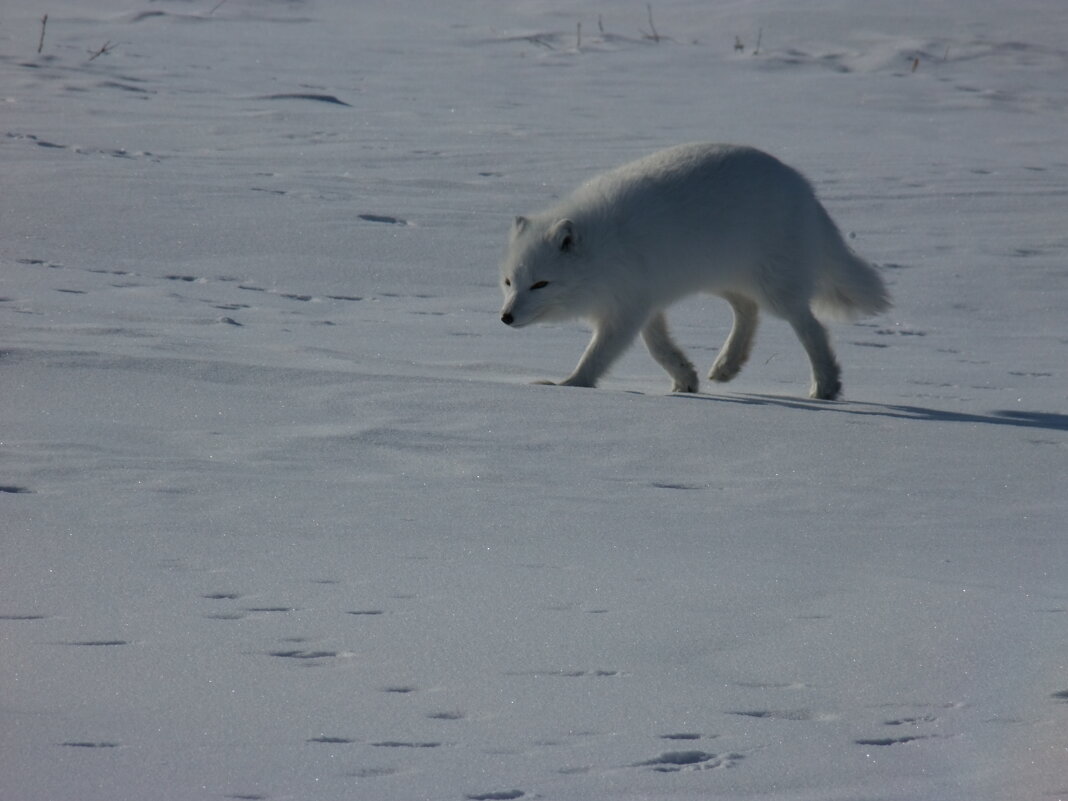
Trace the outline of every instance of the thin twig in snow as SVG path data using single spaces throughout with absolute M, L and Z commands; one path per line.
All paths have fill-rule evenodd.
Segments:
M 109 41 L 105 41 L 105 44 L 95 51 L 89 50 L 90 56 L 88 60 L 90 62 L 94 60 L 101 55 L 109 53 L 115 46 Z
M 655 27 L 651 6 L 651 4 L 647 3 L 647 10 L 649 25 L 652 33 L 645 38 L 649 38 L 658 43 L 660 42 L 660 37 Z
M 555 50 L 556 48 L 552 44 L 536 35 L 525 37 L 526 40 L 532 43 L 543 46 L 550 50 Z
M 39 55 L 42 51 L 45 37 L 45 31 L 48 19 L 48 14 L 44 14 L 41 21 L 41 29 L 38 47 L 37 52 Z

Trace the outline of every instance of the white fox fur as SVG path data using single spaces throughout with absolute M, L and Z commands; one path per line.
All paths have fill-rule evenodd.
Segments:
M 841 392 L 840 371 L 825 329 L 815 316 L 850 319 L 889 308 L 888 292 L 876 269 L 852 252 L 803 175 L 764 152 L 745 146 L 690 144 L 664 150 L 597 176 L 547 212 L 515 219 L 508 251 L 501 268 L 503 295 L 502 321 L 515 328 L 542 321 L 583 318 L 591 322 L 595 333 L 575 369 L 561 385 L 592 387 L 640 332 L 652 356 L 673 377 L 673 392 L 697 392 L 699 383 L 694 367 L 670 337 L 663 310 L 684 296 L 703 291 L 723 296 L 733 307 L 734 324 L 708 378 L 726 382 L 737 374 L 749 356 L 760 307 L 790 322 L 812 363 L 811 398 L 833 399 Z

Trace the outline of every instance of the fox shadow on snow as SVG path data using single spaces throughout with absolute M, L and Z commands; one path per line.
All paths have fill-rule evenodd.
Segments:
M 870 403 L 853 401 L 813 401 L 769 395 L 753 394 L 734 396 L 720 396 L 685 394 L 671 396 L 684 399 L 751 405 L 761 405 L 863 416 L 873 416 L 897 419 L 937 422 L 969 423 L 1062 431 L 1068 431 L 1068 415 L 1049 412 L 1022 410 L 995 410 L 987 414 L 978 414 L 934 409 L 911 405 Z

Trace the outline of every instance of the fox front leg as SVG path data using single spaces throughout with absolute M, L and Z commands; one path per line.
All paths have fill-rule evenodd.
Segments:
M 641 327 L 640 323 L 625 322 L 614 324 L 598 323 L 588 345 L 572 373 L 557 385 L 563 386 L 582 387 L 595 387 L 598 381 L 633 341 Z

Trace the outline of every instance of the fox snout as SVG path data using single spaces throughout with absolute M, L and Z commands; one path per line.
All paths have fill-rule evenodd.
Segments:
M 515 325 L 517 320 L 515 313 L 518 298 L 515 293 L 510 292 L 506 295 L 504 305 L 501 307 L 500 318 L 503 323 L 509 326 Z
M 528 295 L 516 294 L 508 296 L 501 308 L 500 315 L 501 322 L 513 328 L 523 328 L 533 323 L 541 321 L 552 315 L 553 307 L 545 302 L 546 298 L 540 296 L 534 299 Z

